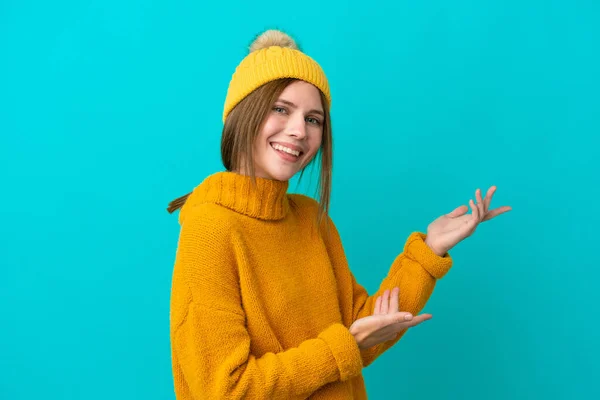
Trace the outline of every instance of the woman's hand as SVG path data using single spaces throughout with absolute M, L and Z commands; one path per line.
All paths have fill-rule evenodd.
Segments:
M 422 314 L 416 317 L 407 312 L 399 312 L 399 307 L 398 303 L 399 295 L 399 287 L 394 287 L 390 294 L 390 290 L 386 290 L 383 295 L 378 297 L 375 304 L 373 315 L 356 320 L 349 328 L 350 332 L 355 338 L 361 350 L 366 349 L 383 342 L 394 339 L 400 332 L 406 329 L 417 325 L 433 317 L 429 314 Z
M 510 211 L 512 208 L 508 206 L 499 207 L 493 210 L 489 210 L 492 197 L 496 189 L 496 186 L 491 186 L 483 200 L 481 194 L 480 188 L 475 191 L 477 204 L 470 200 L 469 202 L 472 212 L 470 215 L 465 215 L 469 208 L 464 205 L 460 206 L 450 213 L 442 216 L 438 218 L 429 225 L 427 229 L 427 236 L 425 242 L 438 256 L 443 256 L 458 243 L 473 234 L 479 223 L 489 220 L 503 213 Z

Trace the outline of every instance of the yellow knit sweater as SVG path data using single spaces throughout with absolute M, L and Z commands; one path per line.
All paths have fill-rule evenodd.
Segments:
M 349 268 L 338 232 L 329 218 L 330 233 L 316 231 L 317 202 L 309 197 L 287 193 L 288 183 L 257 178 L 257 187 L 253 188 L 249 177 L 229 172 L 220 172 L 206 178 L 190 195 L 180 213 L 181 228 L 173 273 L 170 320 L 172 359 L 175 392 L 178 400 L 199 399 L 367 399 L 361 371 L 400 339 L 402 333 L 392 340 L 362 351 L 348 329 L 354 321 L 372 314 L 376 298 L 387 289 L 400 286 L 400 309 L 416 315 L 421 311 L 433 291 L 436 281 L 450 269 L 452 261 L 449 255 L 436 256 L 424 242 L 424 234 L 415 231 L 408 237 L 403 251 L 395 260 L 377 292 L 371 296 L 355 279 Z

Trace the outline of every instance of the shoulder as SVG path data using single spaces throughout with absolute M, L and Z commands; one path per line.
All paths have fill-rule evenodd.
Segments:
M 223 210 L 220 206 L 209 203 L 195 206 L 193 212 L 188 211 L 182 221 L 179 236 L 177 243 L 175 273 L 183 277 L 189 285 L 196 286 L 202 281 L 217 283 L 223 280 L 229 280 L 235 275 L 236 253 L 236 225 L 231 215 Z
M 288 194 L 288 197 L 291 207 L 298 212 L 312 214 L 317 215 L 319 208 L 319 203 L 314 199 L 308 196 L 294 193 L 295 194 Z
M 180 215 L 180 236 L 182 240 L 194 241 L 198 245 L 205 243 L 220 244 L 220 247 L 231 241 L 238 225 L 236 219 L 235 213 L 225 208 L 213 203 L 204 203 L 202 204 L 196 204 L 191 208 L 186 209 L 184 214 Z

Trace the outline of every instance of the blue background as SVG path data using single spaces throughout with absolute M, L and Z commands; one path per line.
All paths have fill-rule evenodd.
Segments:
M 332 88 L 335 155 L 332 215 L 342 235 L 352 271 L 370 293 L 374 292 L 411 231 L 424 230 L 432 220 L 473 198 L 475 189 L 499 186 L 492 206 L 511 205 L 513 211 L 485 224 L 452 251 L 455 267 L 438 285 L 426 309 L 434 319 L 408 332 L 405 338 L 364 371 L 368 393 L 372 399 L 546 399 L 599 398 L 598 291 L 599 162 L 600 58 L 600 4 L 596 1 L 477 1 L 281 2 L 117 1 L 113 0 L 44 2 L 4 0 L 0 4 L 0 219 L 0 308 L 1 314 L 0 399 L 173 399 L 168 321 L 171 277 L 179 228 L 176 216 L 164 211 L 169 201 L 188 192 L 207 175 L 222 169 L 219 150 L 222 108 L 229 79 L 254 35 L 272 27 L 284 29 L 326 70 Z M 313 194 L 315 186 L 304 181 L 289 190 Z

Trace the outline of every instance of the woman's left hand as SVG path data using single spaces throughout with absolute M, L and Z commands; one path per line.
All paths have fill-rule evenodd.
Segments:
M 483 200 L 481 197 L 481 192 L 478 188 L 475 193 L 477 204 L 470 200 L 469 203 L 472 210 L 472 214 L 466 214 L 469 209 L 467 206 L 463 205 L 457 208 L 453 211 L 438 218 L 429 225 L 427 229 L 426 244 L 439 256 L 443 256 L 452 248 L 461 241 L 473 234 L 479 223 L 489 220 L 512 209 L 510 206 L 503 206 L 490 211 L 489 208 L 492 197 L 496 189 L 496 186 L 491 186 Z

